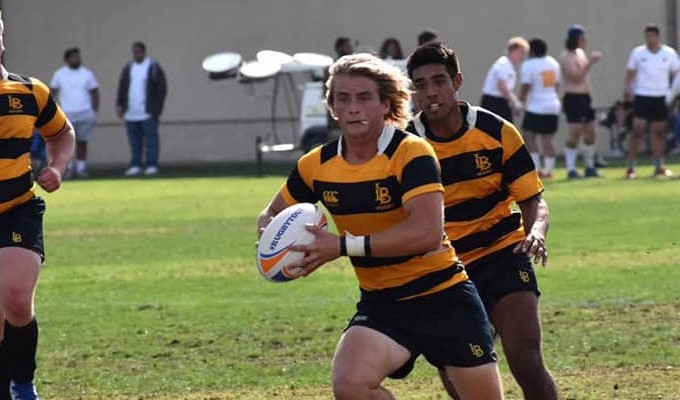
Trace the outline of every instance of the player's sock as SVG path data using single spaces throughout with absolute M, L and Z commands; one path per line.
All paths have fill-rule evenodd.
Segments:
M 589 144 L 591 145 L 583 145 L 583 155 L 585 163 L 586 168 L 594 168 L 595 166 L 595 156 L 596 148 L 594 144 Z
M 573 148 L 565 147 L 564 150 L 565 158 L 565 162 L 567 171 L 575 171 L 576 169 L 577 149 Z
M 553 155 L 552 157 L 544 157 L 545 168 L 545 172 L 549 174 L 553 173 L 555 167 L 556 159 Z
M 655 166 L 655 169 L 658 170 L 664 167 L 665 163 L 663 156 L 658 158 L 655 158 L 654 162 Z
M 537 170 L 539 170 L 541 169 L 541 165 L 540 154 L 536 152 L 534 153 L 530 153 L 530 156 Z
M 77 160 L 76 163 L 76 171 L 79 173 L 85 172 L 86 167 L 86 163 L 85 160 Z
M 5 345 L 4 344 L 4 340 L 0 342 L 0 400 L 12 400 L 9 392 L 10 378 L 10 361 L 8 352 Z
M 36 368 L 36 356 L 38 340 L 38 324 L 35 318 L 30 323 L 22 327 L 16 327 L 5 321 L 5 337 L 4 342 L 7 350 L 10 354 L 11 364 L 10 372 L 11 380 L 15 383 L 28 383 L 33 382 Z
M 630 172 L 631 171 L 635 170 L 635 160 L 628 160 L 627 163 L 627 168 Z

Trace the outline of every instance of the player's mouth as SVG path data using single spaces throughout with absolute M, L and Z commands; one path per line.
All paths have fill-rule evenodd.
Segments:
M 357 120 L 353 121 L 349 121 L 348 124 L 354 126 L 361 126 L 368 125 L 368 121 L 364 120 Z
M 439 110 L 441 108 L 441 104 L 439 103 L 430 103 L 426 108 L 426 110 L 434 112 Z

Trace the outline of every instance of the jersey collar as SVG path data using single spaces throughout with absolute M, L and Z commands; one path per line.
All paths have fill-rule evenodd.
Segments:
M 0 65 L 1 75 L 2 76 L 2 80 L 7 80 L 8 78 L 8 72 L 4 66 L 2 65 Z
M 385 150 L 393 139 L 396 128 L 393 126 L 385 124 L 383 128 L 382 132 L 378 139 L 377 145 L 378 149 L 378 154 L 383 154 Z M 342 134 L 338 140 L 337 153 L 338 156 L 342 157 L 342 153 L 343 139 Z
M 416 115 L 413 121 L 416 132 L 419 136 L 427 138 L 437 142 L 449 142 L 459 138 L 472 127 L 476 126 L 477 114 L 477 109 L 465 101 L 459 101 L 459 106 L 464 117 L 463 123 L 461 127 L 454 135 L 449 138 L 441 138 L 434 135 L 428 128 L 426 120 L 422 111 Z

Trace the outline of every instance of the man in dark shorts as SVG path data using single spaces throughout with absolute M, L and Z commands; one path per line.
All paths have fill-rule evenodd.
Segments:
M 301 202 L 322 202 L 331 214 L 341 237 L 315 226 L 307 227 L 315 236 L 314 242 L 306 246 L 292 246 L 289 250 L 305 252 L 305 257 L 290 267 L 302 267 L 307 275 L 327 262 L 342 256 L 349 256 L 359 281 L 361 296 L 356 312 L 338 343 L 332 363 L 332 390 L 337 399 L 393 399 L 392 394 L 381 385 L 386 377 L 403 378 L 412 370 L 415 359 L 421 354 L 455 383 L 462 397 L 467 400 L 497 400 L 503 398 L 490 325 L 477 291 L 468 278 L 444 232 L 443 219 L 443 189 L 434 151 L 427 141 L 402 131 L 409 117 L 409 89 L 401 71 L 372 55 L 358 54 L 343 57 L 331 66 L 327 87 L 326 102 L 343 130 L 340 137 L 305 154 L 260 216 L 257 230 L 263 230 L 271 219 L 289 205 Z
M 553 177 L 556 158 L 553 140 L 558 128 L 558 121 L 560 110 L 560 102 L 558 94 L 561 78 L 559 63 L 547 53 L 548 49 L 545 41 L 539 38 L 530 39 L 529 57 L 522 65 L 520 75 L 521 88 L 519 98 L 525 105 L 525 112 L 522 127 L 523 132 L 526 136 L 527 145 L 532 159 L 541 177 L 549 179 Z M 543 159 L 543 168 L 541 168 L 541 155 Z
M 538 302 L 539 291 L 530 258 L 545 265 L 547 258 L 546 238 L 549 215 L 547 203 L 542 198 L 543 186 L 520 134 L 514 125 L 483 108 L 458 100 L 457 94 L 463 84 L 455 52 L 439 42 L 418 47 L 408 60 L 406 69 L 412 81 L 417 101 L 422 110 L 409 125 L 408 130 L 425 138 L 434 148 L 441 165 L 442 182 L 445 190 L 445 223 L 446 231 L 478 290 L 492 323 L 501 339 L 510 368 L 527 400 L 554 400 L 558 398 L 555 383 L 543 363 Z M 457 399 L 461 399 L 457 384 L 442 376 L 449 393 Z M 519 207 L 519 212 L 510 211 L 515 201 Z
M 595 112 L 591 104 L 592 84 L 590 78 L 590 68 L 601 59 L 601 53 L 596 50 L 587 55 L 584 49 L 586 44 L 585 29 L 579 25 L 574 25 L 568 29 L 564 50 L 561 56 L 561 65 L 564 91 L 563 106 L 569 126 L 569 137 L 566 142 L 565 151 L 565 160 L 568 179 L 576 179 L 580 177 L 576 167 L 576 162 L 579 142 L 583 136 L 583 156 L 585 163 L 584 177 L 599 177 L 595 163 L 595 142 L 596 136 L 595 121 Z
M 665 141 L 668 126 L 669 110 L 666 104 L 666 96 L 669 91 L 671 81 L 679 69 L 678 55 L 671 47 L 662 44 L 658 26 L 650 25 L 645 28 L 645 45 L 638 46 L 631 51 L 627 66 L 625 85 L 625 100 L 633 102 L 634 114 L 632 132 L 629 143 L 628 163 L 626 177 L 630 179 L 636 179 L 635 164 L 640 141 L 644 135 L 648 122 L 650 127 L 651 143 L 655 166 L 654 176 L 672 176 L 672 171 L 666 168 L 664 159 Z
M 514 91 L 517 80 L 517 74 L 516 69 L 524 60 L 529 50 L 529 44 L 526 39 L 519 37 L 514 37 L 509 39 L 506 48 L 506 54 L 498 58 L 490 68 L 486 76 L 482 91 L 481 107 L 491 111 L 511 122 L 513 121 L 513 111 L 518 113 L 524 108 Z
M 39 80 L 10 73 L 0 64 L 1 75 L 0 88 L 0 103 L 7 105 L 0 108 L 0 123 L 3 128 L 0 132 L 0 400 L 30 400 L 37 399 L 34 381 L 38 335 L 38 325 L 34 313 L 34 296 L 41 264 L 44 258 L 42 220 L 45 209 L 44 201 L 35 195 L 30 163 L 30 149 L 34 128 L 47 140 L 48 163 L 37 175 L 37 182 L 46 192 L 52 192 L 60 188 L 61 178 L 73 154 L 75 138 L 74 130 L 62 111 L 53 100 L 47 86 Z M 0 55 L 4 50 L 3 33 L 5 28 L 0 14 Z

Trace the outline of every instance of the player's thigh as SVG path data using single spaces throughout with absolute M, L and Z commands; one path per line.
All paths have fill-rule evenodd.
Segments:
M 334 382 L 347 382 L 372 387 L 376 387 L 389 375 L 400 368 L 409 361 L 411 355 L 410 351 L 385 334 L 371 328 L 357 325 L 349 327 L 340 338 L 332 361 L 332 373 Z
M 507 294 L 496 303 L 491 314 L 491 319 L 496 331 L 501 338 L 506 355 L 531 349 L 536 350 L 540 349 L 541 333 L 540 315 L 538 309 L 538 295 L 533 291 L 525 290 L 527 291 L 518 291 Z
M 668 122 L 664 120 L 665 121 L 652 121 L 650 124 L 650 132 L 654 135 L 658 137 L 665 137 L 668 129 Z
M 637 138 L 639 138 L 643 136 L 646 128 L 647 126 L 647 119 L 645 119 L 638 117 L 634 117 L 632 123 L 632 135 Z
M 453 384 L 458 395 L 461 400 L 503 400 L 503 390 L 497 363 L 493 362 L 473 367 L 462 368 L 460 367 L 445 367 L 444 371 L 447 380 Z
M 41 264 L 41 257 L 34 251 L 19 247 L 5 247 L 0 249 L 0 301 L 5 308 L 10 301 L 27 301 L 31 299 L 37 283 Z M 19 295 L 22 298 L 14 298 Z
M 568 143 L 576 145 L 580 139 L 584 132 L 584 128 L 585 124 L 581 123 L 568 123 L 568 132 L 569 134 L 567 142 Z

